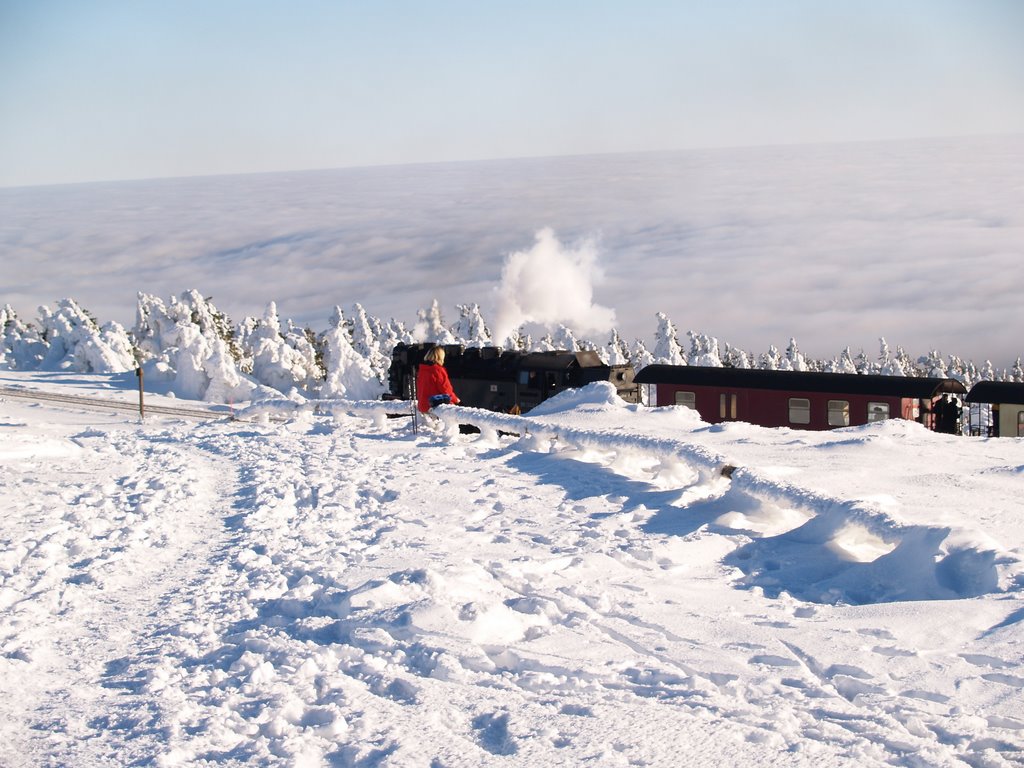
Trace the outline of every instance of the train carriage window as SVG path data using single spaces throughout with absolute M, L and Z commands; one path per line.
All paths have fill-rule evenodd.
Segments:
M 720 419 L 737 419 L 737 395 L 722 393 L 720 396 Z
M 803 398 L 789 398 L 789 422 L 795 424 L 809 424 L 811 420 L 810 405 L 809 399 Z
M 867 409 L 867 419 L 869 423 L 885 420 L 890 417 L 890 409 L 888 403 L 878 402 L 869 402 Z
M 850 412 L 849 402 L 845 400 L 829 400 L 827 405 L 828 411 L 828 425 L 842 427 L 849 426 L 850 422 Z
M 1019 411 L 1018 414 L 1017 437 L 1024 437 L 1024 411 Z
M 677 391 L 675 394 L 675 404 L 684 406 L 688 408 L 696 410 L 695 399 L 695 392 Z

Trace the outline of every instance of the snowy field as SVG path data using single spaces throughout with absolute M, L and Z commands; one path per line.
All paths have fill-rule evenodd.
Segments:
M 0 764 L 5 766 L 212 765 L 381 766 L 765 766 L 1004 766 L 1024 763 L 1024 521 L 1020 506 L 1024 440 L 939 436 L 903 420 L 820 433 L 701 423 L 683 409 L 644 409 L 615 401 L 606 385 L 594 385 L 518 418 L 447 407 L 440 427 L 413 432 L 410 419 L 385 419 L 382 403 L 250 408 L 236 422 L 147 417 L 0 396 L 0 669 Z M 0 384 L 132 400 L 129 377 L 1 372 Z M 458 434 L 457 423 L 469 419 L 484 427 L 479 435 Z

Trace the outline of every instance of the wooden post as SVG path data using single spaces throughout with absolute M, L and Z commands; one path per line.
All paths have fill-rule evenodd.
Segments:
M 140 418 L 144 420 L 144 382 L 143 369 L 140 365 L 136 370 L 136 375 L 138 379 L 139 389 L 139 406 Z

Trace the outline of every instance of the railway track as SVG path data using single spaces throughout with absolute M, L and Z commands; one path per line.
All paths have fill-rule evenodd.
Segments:
M 0 397 L 9 397 L 40 402 L 51 402 L 132 413 L 139 413 L 138 403 L 79 395 L 59 394 L 31 389 L 4 387 L 0 387 Z M 230 411 L 215 411 L 207 409 L 159 405 L 151 405 L 147 403 L 144 407 L 145 414 L 153 414 L 210 420 L 214 420 L 226 418 L 235 419 L 235 414 Z

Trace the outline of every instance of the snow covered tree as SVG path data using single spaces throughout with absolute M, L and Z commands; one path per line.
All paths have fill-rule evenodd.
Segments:
M 381 324 L 368 316 L 361 304 L 355 303 L 352 309 L 352 315 L 349 321 L 353 348 L 366 359 L 378 380 L 383 384 L 387 381 L 390 364 L 390 357 L 396 342 L 390 343 L 386 354 L 382 351 L 380 337 L 384 331 Z
M 949 355 L 947 368 L 948 376 L 961 382 L 969 390 L 973 384 L 974 378 L 973 366 L 956 355 Z
M 763 370 L 783 370 L 784 359 L 774 345 L 770 345 L 769 350 L 761 355 L 758 367 Z
M 912 359 L 902 346 L 898 345 L 894 357 L 895 362 L 904 373 L 900 375 L 913 376 L 919 375 Z
M 878 370 L 881 375 L 894 376 L 905 376 L 906 372 L 899 360 L 893 357 L 890 352 L 890 349 L 884 337 L 879 339 L 880 347 Z
M 192 289 L 174 298 L 166 305 L 157 297 L 140 293 L 133 336 L 147 365 L 147 378 L 161 380 L 177 395 L 191 399 L 203 399 L 214 402 L 237 402 L 249 399 L 256 390 L 256 384 L 241 373 L 237 363 L 243 356 L 230 322 L 211 302 Z
M 1022 359 L 1019 355 L 1010 373 L 1011 380 L 1017 382 L 1024 382 L 1024 364 L 1022 364 Z
M 524 352 L 532 351 L 534 347 L 534 343 L 530 334 L 524 334 L 524 328 L 520 327 L 513 330 L 504 341 L 503 349 L 511 351 Z
M 386 357 L 390 358 L 395 347 L 400 343 L 411 344 L 417 342 L 413 332 L 407 329 L 405 325 L 396 319 L 392 318 L 389 323 L 383 325 L 379 338 L 379 344 L 380 350 Z
M 687 361 L 689 365 L 700 367 L 723 367 L 719 349 L 719 343 L 717 339 L 705 334 L 699 334 L 689 330 L 687 334 L 690 340 L 691 350 Z
M 415 327 L 414 335 L 419 342 L 431 342 L 441 345 L 457 344 L 456 339 L 444 324 L 438 300 L 434 299 L 429 310 L 420 310 L 418 314 L 418 320 Z
M 788 369 L 795 371 L 808 371 L 810 368 L 804 356 L 800 351 L 795 338 L 791 337 L 786 352 L 786 360 L 788 363 Z
M 305 331 L 289 321 L 286 328 L 282 327 L 276 304 L 271 301 L 262 317 L 248 335 L 246 340 L 251 349 L 252 363 L 252 375 L 258 382 L 283 393 L 290 393 L 294 390 L 300 390 L 309 395 L 316 389 L 324 374 L 318 350 Z
M 602 358 L 610 365 L 624 365 L 630 362 L 629 350 L 626 344 L 619 334 L 617 330 L 613 328 L 609 340 L 604 348 Z
M 994 366 L 990 360 L 986 360 L 979 372 L 979 381 L 996 381 L 998 378 Z
M 723 366 L 738 369 L 748 369 L 752 368 L 750 355 L 745 351 L 737 347 L 733 347 L 726 342 L 724 355 L 722 357 Z
M 457 304 L 460 316 L 452 331 L 458 343 L 470 348 L 478 348 L 492 345 L 491 335 L 481 314 L 479 304 Z
M 638 338 L 635 341 L 630 356 L 635 371 L 638 372 L 643 368 L 654 363 L 655 359 L 653 355 L 642 340 Z
M 552 338 L 552 343 L 555 349 L 573 352 L 579 351 L 581 347 L 580 343 L 571 330 L 566 326 L 560 324 L 557 329 Z
M 948 378 L 948 371 L 946 363 L 941 353 L 937 350 L 932 350 L 926 355 L 921 356 L 918 360 L 916 367 L 923 372 L 924 377 L 939 378 Z
M 854 365 L 858 374 L 873 374 L 877 373 L 877 367 L 869 360 L 865 351 L 862 348 L 854 359 Z
M 101 328 L 92 316 L 84 310 L 72 299 L 59 300 L 55 313 L 45 306 L 40 307 L 41 321 L 41 338 L 46 344 L 46 351 L 38 366 L 45 370 L 70 370 L 86 373 L 111 373 L 132 370 L 136 364 L 131 341 L 123 327 L 116 323 L 107 323 Z
M 38 368 L 46 352 L 46 345 L 33 325 L 22 322 L 9 303 L 0 310 L 0 366 L 10 369 L 33 370 Z
M 858 370 L 849 346 L 846 346 L 837 359 L 830 361 L 826 367 L 827 372 L 847 374 L 856 374 Z
M 551 334 L 547 333 L 537 341 L 536 345 L 533 351 L 552 351 L 557 349 Z
M 326 377 L 321 389 L 321 396 L 325 398 L 343 398 L 352 400 L 377 399 L 383 391 L 384 387 L 366 359 L 356 351 L 352 344 L 350 333 L 341 308 L 337 306 L 331 320 L 331 328 L 323 334 L 322 339 L 324 364 L 326 369 Z
M 685 365 L 686 361 L 681 347 L 679 343 L 677 329 L 665 313 L 658 312 L 656 316 L 658 323 L 658 327 L 655 333 L 655 347 L 653 351 L 654 358 L 657 363 L 673 365 Z

